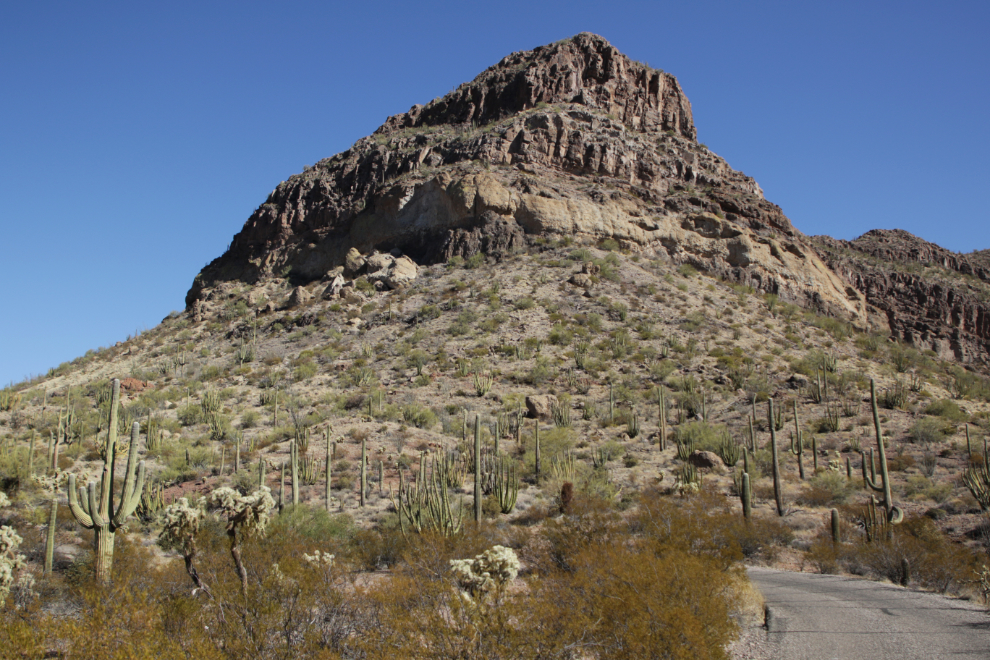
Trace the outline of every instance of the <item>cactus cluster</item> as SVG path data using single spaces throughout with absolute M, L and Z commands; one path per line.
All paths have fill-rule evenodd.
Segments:
M 406 484 L 402 468 L 399 469 L 399 484 L 397 493 L 393 494 L 390 487 L 390 498 L 398 514 L 400 530 L 405 536 L 407 526 L 418 533 L 426 528 L 447 537 L 461 532 L 463 521 L 463 505 L 459 507 L 459 512 L 455 514 L 451 502 L 449 491 L 437 468 L 438 458 L 434 455 L 432 472 L 428 475 L 422 466 L 416 483 Z
M 971 465 L 964 474 L 964 482 L 967 487 L 980 506 L 982 511 L 986 511 L 990 510 L 990 454 L 988 454 L 988 446 L 986 436 L 983 443 L 983 459 L 981 465 Z M 969 431 L 967 426 L 967 442 L 969 446 Z

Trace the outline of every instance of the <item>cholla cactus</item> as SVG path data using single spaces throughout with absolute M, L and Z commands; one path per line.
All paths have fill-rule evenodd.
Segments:
M 220 515 L 226 519 L 231 554 L 241 581 L 243 593 L 247 593 L 247 573 L 241 558 L 238 531 L 249 536 L 256 535 L 263 535 L 275 504 L 268 487 L 264 486 L 248 495 L 242 495 L 230 487 L 219 488 L 211 494 L 211 502 L 218 507 Z
M 313 566 L 328 569 L 332 568 L 335 560 L 335 555 L 317 550 L 311 555 L 304 553 L 303 557 L 306 562 Z
M 4 492 L 0 491 L 0 508 L 10 507 L 11 503 L 9 499 Z
M 164 509 L 162 514 L 163 526 L 160 538 L 166 545 L 174 546 L 183 556 L 187 572 L 199 590 L 209 593 L 208 589 L 199 576 L 194 564 L 194 560 L 197 553 L 195 539 L 199 531 L 204 515 L 205 498 L 201 498 L 191 507 L 187 498 L 181 498 Z
M 15 576 L 26 567 L 24 556 L 16 552 L 23 539 L 11 526 L 1 526 L 0 531 L 0 607 L 3 606 L 11 590 L 15 585 Z M 1 493 L 0 506 L 9 506 L 9 500 Z M 33 584 L 33 579 L 30 575 L 26 577 L 22 577 L 21 582 L 28 580 Z
M 451 560 L 450 565 L 455 578 L 468 598 L 484 597 L 494 591 L 500 589 L 517 576 L 520 566 L 516 553 L 511 549 L 500 545 L 496 545 L 473 559 Z
M 222 487 L 212 492 L 210 500 L 219 509 L 218 513 L 227 520 L 228 533 L 231 529 L 238 528 L 249 535 L 263 535 L 275 503 L 268 487 L 262 487 L 247 495 L 242 495 L 232 488 Z
M 195 536 L 198 534 L 204 514 L 203 507 L 206 498 L 201 498 L 194 506 L 190 506 L 188 499 L 183 497 L 164 509 L 162 516 L 163 526 L 160 538 L 165 543 L 175 547 L 183 553 L 194 543 Z

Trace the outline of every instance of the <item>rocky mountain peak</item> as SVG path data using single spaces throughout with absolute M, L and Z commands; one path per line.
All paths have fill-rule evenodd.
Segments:
M 865 319 L 862 296 L 831 273 L 777 205 L 766 200 L 759 185 L 697 141 L 689 102 L 673 76 L 627 58 L 600 36 L 584 33 L 563 41 L 510 55 L 443 97 L 386 120 L 380 128 L 348 149 L 279 184 L 234 238 L 228 251 L 201 271 L 186 297 L 189 309 L 220 294 L 213 291 L 226 282 L 260 283 L 273 278 L 290 277 L 296 285 L 326 279 L 344 265 L 349 252 L 403 255 L 422 265 L 480 253 L 494 261 L 529 244 L 565 239 L 577 245 L 610 244 L 671 265 L 688 264 L 714 275 L 849 319 Z
M 425 105 L 415 105 L 406 113 L 390 117 L 375 134 L 386 134 L 403 129 L 446 124 L 487 124 L 539 106 L 563 103 L 582 105 L 613 116 L 630 128 L 643 131 L 672 131 L 691 140 L 697 139 L 690 104 L 674 76 L 626 57 L 601 36 L 582 32 L 574 37 L 528 51 L 513 53 L 450 93 Z

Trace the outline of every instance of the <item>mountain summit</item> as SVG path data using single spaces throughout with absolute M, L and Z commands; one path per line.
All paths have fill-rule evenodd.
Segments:
M 778 207 L 765 199 L 758 184 L 698 142 L 688 99 L 674 76 L 629 59 L 600 36 L 584 33 L 563 41 L 511 55 L 443 97 L 390 118 L 372 135 L 280 184 L 246 222 L 226 253 L 208 265 L 196 278 L 187 296 L 187 306 L 222 295 L 225 282 L 257 283 L 273 277 L 289 276 L 297 283 L 312 282 L 343 265 L 348 251 L 403 253 L 422 265 L 481 252 L 494 259 L 524 242 L 563 237 L 589 244 L 612 239 L 625 249 L 697 268 L 850 319 L 865 319 L 863 297 L 830 271 Z

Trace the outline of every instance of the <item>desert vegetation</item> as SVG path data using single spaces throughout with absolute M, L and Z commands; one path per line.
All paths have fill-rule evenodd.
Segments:
M 424 267 L 415 282 L 391 292 L 349 281 L 339 297 L 323 301 L 316 281 L 302 304 L 288 300 L 298 283 L 284 279 L 219 287 L 211 313 L 174 313 L 157 327 L 0 391 L 0 594 L 4 629 L 17 656 L 310 657 L 724 657 L 740 625 L 761 611 L 741 568 L 746 562 L 825 572 L 846 572 L 974 598 L 988 592 L 990 383 L 985 374 L 774 296 L 709 276 L 698 263 L 677 265 L 610 243 L 595 245 L 537 239 L 496 263 L 483 257 Z

